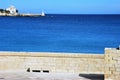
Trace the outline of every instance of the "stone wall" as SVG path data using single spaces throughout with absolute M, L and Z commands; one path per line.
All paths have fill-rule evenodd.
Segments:
M 115 49 L 107 48 L 105 50 L 105 54 L 73 54 L 65 53 L 67 54 L 61 53 L 48 53 L 30 52 L 0 52 L 0 71 L 26 71 L 30 68 L 31 72 L 33 70 L 38 70 L 42 71 L 46 70 L 50 72 L 62 72 L 77 73 L 94 74 L 104 74 L 105 76 L 105 80 L 120 80 L 120 51 L 119 49 Z
M 57 54 L 53 53 L 41 53 L 27 52 L 29 53 L 25 52 L 0 52 L 0 71 L 9 71 L 7 70 L 14 71 L 27 71 L 28 67 L 29 68 L 32 70 L 41 70 L 39 71 L 48 70 L 50 72 L 62 72 L 79 73 L 84 73 L 89 74 L 87 73 L 96 74 L 103 74 L 104 72 L 104 65 L 103 67 L 104 61 L 104 55 L 102 54 L 71 54 L 55 53 Z
M 120 50 L 114 49 L 112 49 L 108 48 L 110 49 L 106 48 L 105 51 L 105 80 L 120 80 Z

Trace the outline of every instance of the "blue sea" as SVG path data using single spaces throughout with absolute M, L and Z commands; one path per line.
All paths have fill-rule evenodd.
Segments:
M 120 44 L 120 15 L 68 15 L 60 14 L 62 15 L 56 14 L 49 14 L 44 17 L 0 17 L 0 51 L 15 51 L 34 52 L 52 52 L 79 53 L 94 53 L 98 54 L 99 53 L 103 54 L 105 48 L 117 48 Z

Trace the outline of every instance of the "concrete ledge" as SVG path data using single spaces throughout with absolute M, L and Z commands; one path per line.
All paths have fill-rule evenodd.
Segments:
M 71 58 L 93 58 L 104 59 L 104 54 L 93 54 L 79 53 L 80 54 L 72 53 L 58 53 L 44 52 L 7 52 L 1 51 L 0 54 L 0 56 L 21 56 L 34 57 L 58 57 Z

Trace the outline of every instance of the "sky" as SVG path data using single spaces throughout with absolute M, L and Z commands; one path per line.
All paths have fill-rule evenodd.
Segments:
M 120 0 L 0 0 L 0 8 L 4 8 L 3 9 L 7 8 L 11 5 L 14 5 L 19 11 L 19 13 L 41 13 L 41 12 L 43 9 L 46 14 L 120 14 Z

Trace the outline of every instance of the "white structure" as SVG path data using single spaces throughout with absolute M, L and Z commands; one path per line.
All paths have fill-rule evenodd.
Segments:
M 42 10 L 41 16 L 45 16 L 44 10 L 43 12 Z
M 14 6 L 10 6 L 10 7 L 5 10 L 11 11 L 10 12 L 10 14 L 17 14 L 17 10 Z

